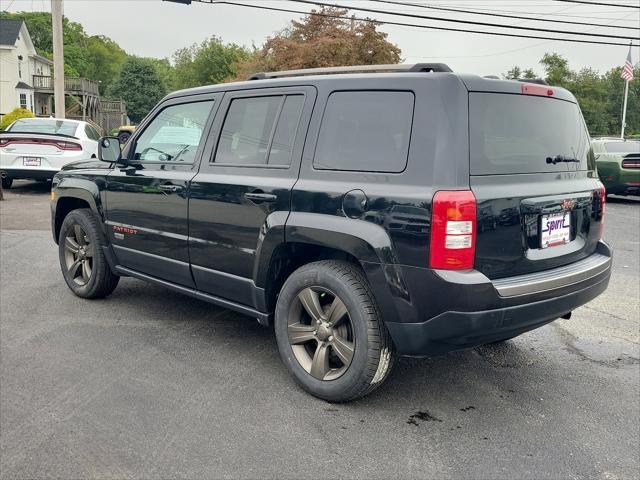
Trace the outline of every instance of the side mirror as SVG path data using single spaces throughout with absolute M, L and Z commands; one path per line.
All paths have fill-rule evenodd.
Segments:
M 115 163 L 121 161 L 121 148 L 120 143 L 117 137 L 101 137 L 98 143 L 98 156 L 99 160 L 110 163 Z

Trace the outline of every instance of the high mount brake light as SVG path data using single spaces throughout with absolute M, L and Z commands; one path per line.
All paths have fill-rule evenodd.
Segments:
M 430 245 L 430 254 L 429 267 L 435 269 L 461 270 L 473 268 L 474 264 L 476 237 L 476 199 L 472 192 L 468 191 L 438 191 L 434 196 L 432 204 L 432 215 Z
M 553 89 L 547 86 L 535 84 L 530 84 L 526 83 L 521 85 L 521 93 L 524 95 L 549 96 L 555 95 Z

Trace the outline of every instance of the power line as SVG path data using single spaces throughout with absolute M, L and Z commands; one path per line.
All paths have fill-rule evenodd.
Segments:
M 640 6 L 634 5 L 629 5 L 612 3 L 598 2 L 594 1 L 576 0 L 556 0 L 554 1 L 569 3 L 574 3 L 588 5 L 593 5 L 604 6 L 624 8 L 631 8 L 640 9 Z
M 629 46 L 628 43 L 611 42 L 605 41 L 547 37 L 539 36 L 476 30 L 460 29 L 449 27 L 425 25 L 366 18 L 348 17 L 347 19 L 353 18 L 353 20 L 381 24 L 410 27 L 434 30 L 454 32 L 478 34 L 505 37 L 557 41 L 586 44 L 599 45 Z M 285 8 L 274 7 L 252 4 L 246 4 L 232 1 L 222 0 L 193 0 L 201 3 L 218 4 L 225 4 L 249 8 L 283 12 L 317 16 L 331 18 L 345 19 L 345 17 L 340 15 L 316 12 L 310 12 Z M 631 46 L 640 46 L 637 44 Z
M 384 10 L 361 7 L 348 6 L 334 3 L 325 3 L 312 0 L 290 0 L 288 2 L 308 4 L 324 7 L 332 7 L 351 10 L 412 18 L 458 23 L 479 26 L 484 26 L 520 30 L 532 31 L 550 33 L 562 33 L 570 35 L 588 36 L 592 36 L 605 38 L 622 39 L 628 40 L 632 38 L 640 40 L 640 37 L 633 37 L 605 34 L 598 34 L 594 33 L 569 31 L 561 32 L 551 29 L 531 27 L 524 27 L 512 25 L 507 25 L 459 19 L 455 20 L 438 17 L 406 13 L 393 12 Z
M 437 56 L 430 56 L 428 57 L 413 55 L 407 53 L 408 57 L 424 59 L 430 59 L 439 58 L 443 59 L 452 58 L 481 58 L 498 56 L 537 47 L 551 43 L 552 43 L 552 39 L 547 41 L 537 42 L 535 44 L 527 46 L 509 50 L 487 54 L 474 55 L 452 56 L 441 55 Z M 613 19 L 611 23 L 608 26 L 617 21 L 619 19 Z
M 601 27 L 607 27 L 611 28 L 611 24 L 588 23 L 568 20 L 548 19 L 515 15 L 510 15 L 502 13 L 491 13 L 454 8 L 412 3 L 408 3 L 390 0 L 368 0 L 372 2 L 396 5 L 401 6 L 410 6 L 433 10 L 454 12 L 468 14 L 515 19 L 524 20 L 529 20 L 553 23 L 573 24 L 574 25 Z M 622 26 L 616 26 L 615 28 L 634 30 L 635 31 L 639 29 L 636 27 Z
M 573 14 L 557 12 L 553 14 L 557 17 L 563 17 L 580 18 L 590 20 L 611 20 L 611 18 L 607 17 L 594 16 L 586 12 L 582 12 L 582 14 L 578 14 L 578 11 Z M 486 12 L 492 12 L 517 14 L 534 15 L 538 14 L 539 12 L 505 10 L 504 8 L 500 9 L 484 8 L 473 5 L 474 10 Z M 636 22 L 636 18 L 631 19 L 624 18 L 619 20 L 628 22 L 632 21 Z M 616 9 L 615 13 L 619 13 L 620 11 Z M 574 4 L 568 8 L 575 7 Z M 606 12 L 597 12 L 601 14 Z M 632 15 L 632 13 L 628 13 L 628 15 Z
M 8 5 L 5 9 L 5 10 L 3 11 L 8 12 L 15 0 L 11 0 Z

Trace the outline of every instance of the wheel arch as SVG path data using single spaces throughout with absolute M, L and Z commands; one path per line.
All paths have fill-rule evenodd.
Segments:
M 404 283 L 401 271 L 398 267 L 391 240 L 384 229 L 380 226 L 369 222 L 341 217 L 307 213 L 292 212 L 286 221 L 286 226 L 281 227 L 283 235 L 273 235 L 281 240 L 267 249 L 263 249 L 254 271 L 254 281 L 257 287 L 264 289 L 266 311 L 273 312 L 279 291 L 290 274 L 302 265 L 316 261 L 329 259 L 344 260 L 356 265 L 363 271 L 386 321 L 395 321 L 398 316 L 393 297 L 404 296 L 407 288 L 390 288 L 390 285 L 401 287 Z M 264 243 L 270 235 L 268 230 Z
M 57 244 L 61 226 L 65 218 L 71 211 L 82 208 L 89 208 L 100 218 L 101 224 L 104 219 L 100 194 L 100 189 L 97 184 L 91 181 L 77 178 L 62 178 L 58 184 L 53 187 L 52 191 L 55 196 L 55 202 L 52 207 L 52 231 L 54 238 Z

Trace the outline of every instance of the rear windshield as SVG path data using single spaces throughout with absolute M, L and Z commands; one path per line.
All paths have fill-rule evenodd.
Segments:
M 640 142 L 636 141 L 617 141 L 612 142 L 606 142 L 604 145 L 606 153 L 640 153 Z
M 578 107 L 575 103 L 535 96 L 488 93 L 471 93 L 469 97 L 470 145 L 470 171 L 472 175 L 484 175 L 553 172 L 586 170 L 590 149 L 589 138 Z M 577 162 L 568 162 L 548 163 L 547 159 L 577 160 Z
M 28 133 L 59 134 L 75 136 L 79 123 L 60 120 L 50 119 L 24 119 L 22 120 L 16 120 L 7 131 L 19 133 L 23 132 Z

